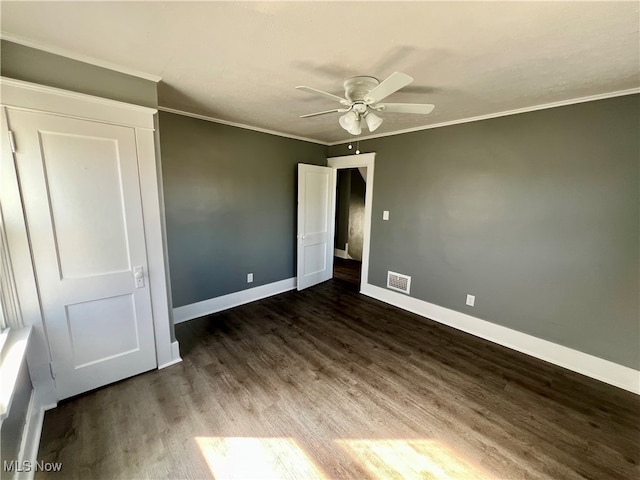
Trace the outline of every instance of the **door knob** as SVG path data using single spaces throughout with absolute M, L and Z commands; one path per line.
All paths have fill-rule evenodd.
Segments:
M 145 286 L 144 279 L 144 273 L 143 266 L 135 266 L 133 270 L 135 280 L 136 288 L 141 288 Z

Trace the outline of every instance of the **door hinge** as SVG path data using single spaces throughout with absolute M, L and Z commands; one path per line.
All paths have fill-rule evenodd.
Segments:
M 12 153 L 16 153 L 16 146 L 14 134 L 11 130 L 8 131 L 9 141 Z
M 54 366 L 53 362 L 51 362 L 49 363 L 50 367 L 50 370 L 52 378 L 55 379 L 56 377 L 55 369 Z

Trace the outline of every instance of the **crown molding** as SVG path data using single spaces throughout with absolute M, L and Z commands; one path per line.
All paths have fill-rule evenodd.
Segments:
M 184 111 L 167 107 L 159 106 L 158 110 L 166 112 L 189 117 L 211 122 L 258 132 L 308 142 L 327 146 L 331 144 L 319 140 L 295 135 L 277 131 L 229 121 L 194 113 Z
M 385 137 L 398 135 L 431 129 L 467 123 L 536 111 L 553 108 L 594 101 L 640 93 L 640 87 L 631 89 L 624 90 L 566 100 L 505 111 L 444 122 L 423 126 L 410 128 L 387 133 L 375 134 L 364 136 L 356 136 L 335 142 L 331 142 L 326 145 L 330 146 L 341 145 L 341 144 Z
M 57 55 L 99 67 L 104 68 L 157 83 L 161 81 L 162 77 L 137 70 L 132 68 L 126 67 L 106 61 L 83 55 L 64 49 L 46 45 L 15 35 L 2 32 L 0 35 L 0 39 Z

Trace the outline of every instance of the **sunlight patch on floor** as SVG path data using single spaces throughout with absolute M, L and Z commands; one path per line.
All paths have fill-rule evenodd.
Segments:
M 380 480 L 395 479 L 409 480 L 418 479 L 448 480 L 459 479 L 486 479 L 494 477 L 483 469 L 467 460 L 459 453 L 437 440 L 382 440 L 348 439 L 350 440 L 335 440 L 344 449 L 364 468 L 375 478 Z
M 272 480 L 283 480 L 287 479 L 296 480 L 322 480 L 326 478 L 299 445 L 292 438 L 256 438 L 234 437 L 194 437 L 216 480 L 253 480 L 257 479 Z

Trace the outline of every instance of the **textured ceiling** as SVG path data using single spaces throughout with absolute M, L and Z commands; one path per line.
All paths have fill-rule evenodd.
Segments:
M 392 102 L 434 103 L 437 109 L 429 116 L 386 113 L 378 134 L 640 87 L 639 2 L 204 2 L 0 2 L 2 33 L 46 46 L 102 60 L 163 77 L 158 95 L 161 106 L 326 142 L 335 142 L 353 138 L 338 126 L 338 114 L 299 120 L 299 115 L 340 107 L 329 99 L 294 90 L 296 85 L 307 85 L 343 96 L 342 83 L 348 76 L 369 75 L 382 79 L 398 70 L 416 78 L 413 84 L 388 98 Z

